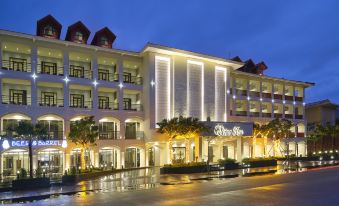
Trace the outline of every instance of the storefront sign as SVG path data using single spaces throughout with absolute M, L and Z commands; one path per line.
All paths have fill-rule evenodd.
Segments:
M 204 122 L 209 128 L 210 126 L 210 131 L 206 133 L 203 134 L 203 136 L 218 136 L 225 137 L 248 136 L 252 136 L 253 132 L 253 123 L 233 122 Z
M 33 147 L 44 146 L 60 146 L 64 148 L 67 147 L 67 141 L 65 140 L 45 140 L 47 141 L 41 140 L 34 140 L 32 141 L 32 145 Z M 29 141 L 27 140 L 9 140 L 5 139 L 2 143 L 2 148 L 4 149 L 8 149 L 11 147 L 27 147 L 29 143 Z

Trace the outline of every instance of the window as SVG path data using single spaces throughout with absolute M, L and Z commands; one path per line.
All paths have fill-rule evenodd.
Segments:
M 57 63 L 49 62 L 41 61 L 41 73 L 44 74 L 57 75 Z
M 109 44 L 108 41 L 107 37 L 104 37 L 104 36 L 100 38 L 100 45 L 104 45 L 104 46 Z
M 86 107 L 84 105 L 84 95 L 76 94 L 70 94 L 70 107 L 82 108 Z
M 84 67 L 82 66 L 70 65 L 70 77 L 73 77 L 84 78 Z
M 20 90 L 10 89 L 10 104 L 27 105 L 27 91 L 25 90 Z
M 57 94 L 53 92 L 41 92 L 41 100 L 40 105 L 43 106 L 56 106 Z
M 20 71 L 27 72 L 27 60 L 25 59 L 11 57 L 9 58 L 10 62 L 10 66 L 9 69 L 11 70 Z
M 82 41 L 83 41 L 83 34 L 79 31 L 78 30 L 75 34 L 75 40 Z
M 101 96 L 99 96 L 99 109 L 111 109 L 109 106 L 109 97 Z
M 104 80 L 108 81 L 109 79 L 109 70 L 105 69 L 98 69 L 98 79 L 100 80 Z
M 46 25 L 44 28 L 44 32 L 43 30 L 44 35 L 49 36 L 54 36 L 56 33 L 55 28 L 50 25 Z
M 124 110 L 132 110 L 132 106 L 131 101 L 133 101 L 129 98 L 123 98 L 124 106 Z

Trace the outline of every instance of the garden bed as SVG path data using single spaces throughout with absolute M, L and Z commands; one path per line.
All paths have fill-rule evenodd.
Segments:
M 242 162 L 244 167 L 251 167 L 249 168 L 259 167 L 276 166 L 277 164 L 277 160 L 273 158 L 244 158 Z
M 192 162 L 194 163 L 184 163 L 169 165 L 164 165 L 164 167 L 160 168 L 160 174 L 181 174 L 198 173 L 202 173 L 207 172 L 207 164 L 202 162 L 196 163 Z
M 219 170 L 230 170 L 239 169 L 239 163 L 235 162 L 237 161 L 233 159 L 220 159 L 218 160 Z
M 12 183 L 12 189 L 15 190 L 19 190 L 32 189 L 39 188 L 50 187 L 50 179 L 45 177 L 41 178 L 29 178 L 13 180 Z

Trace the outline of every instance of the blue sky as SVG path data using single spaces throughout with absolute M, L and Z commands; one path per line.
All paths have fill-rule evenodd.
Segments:
M 320 100 L 328 98 L 333 101 L 339 103 L 339 22 L 338 1 L 301 0 L 297 1 L 281 0 L 247 0 L 221 1 L 207 0 L 203 1 L 195 0 L 178 1 L 174 0 L 164 1 L 159 0 L 149 1 L 133 1 L 129 0 L 117 1 L 94 1 L 84 0 L 80 1 L 62 0 L 53 1 L 49 0 L 40 1 L 36 0 L 2 0 L 0 4 L 1 8 L 0 17 L 0 29 L 4 29 L 32 34 L 36 33 L 36 21 L 46 15 L 51 14 L 63 25 L 62 38 L 64 38 L 68 26 L 80 19 L 92 31 L 91 38 L 97 30 L 107 26 L 118 36 L 113 46 L 116 48 L 139 51 L 147 42 L 151 42 L 174 47 L 226 58 L 239 55 L 243 60 L 251 58 L 256 62 L 263 61 L 268 65 L 267 75 L 295 80 L 314 82 L 316 86 L 307 90 L 307 102 Z

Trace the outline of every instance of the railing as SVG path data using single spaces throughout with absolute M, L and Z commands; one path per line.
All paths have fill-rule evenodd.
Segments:
M 257 112 L 249 112 L 249 116 L 252 117 L 259 117 L 259 114 L 261 113 Z
M 237 95 L 243 96 L 247 96 L 247 90 L 236 89 L 236 91 L 235 91 Z
M 260 97 L 260 92 L 256 91 L 250 91 L 249 94 L 251 97 Z
M 305 133 L 298 132 L 297 135 L 297 137 L 305 137 Z
M 118 131 L 99 131 L 99 139 L 102 140 L 113 140 L 120 139 L 120 132 Z
M 119 108 L 119 104 L 118 103 L 110 102 L 105 102 L 105 104 L 100 104 L 99 102 L 98 109 L 109 110 L 113 110 L 111 109 L 116 110 L 120 109 Z
M 274 94 L 274 99 L 281 100 L 283 99 L 283 95 L 279 94 Z
M 281 113 L 274 113 L 274 118 L 282 118 L 283 116 L 283 114 Z
M 272 94 L 270 93 L 268 93 L 262 92 L 262 97 L 265 98 L 272 98 Z
M 129 105 L 124 105 L 124 110 L 133 111 L 142 111 L 142 105 L 140 104 L 131 104 Z
M 142 83 L 142 77 L 134 76 L 132 76 L 125 74 L 123 76 L 123 82 L 126 83 L 141 85 Z
M 289 119 L 293 119 L 293 114 L 285 114 L 285 118 Z
M 93 101 L 90 100 L 86 101 L 78 103 L 77 102 L 73 103 L 71 100 L 70 104 L 70 107 L 75 108 L 92 108 L 92 102 Z
M 285 100 L 292 101 L 293 101 L 293 96 L 291 96 L 285 95 Z
M 64 135 L 64 131 L 47 131 L 47 135 L 45 135 L 39 138 L 39 140 L 63 140 Z M 17 138 L 18 136 L 18 140 L 22 140 L 22 138 L 14 131 L 9 131 L 5 130 L 1 132 L 1 136 L 9 137 L 13 138 Z
M 2 63 L 2 69 L 9 70 L 25 72 L 31 72 L 31 63 L 28 63 L 26 59 L 22 59 L 26 61 L 22 61 L 8 60 L 3 60 Z
M 264 113 L 263 111 L 262 116 L 262 117 L 271 118 L 272 117 L 272 113 Z
M 295 117 L 295 119 L 303 119 L 303 115 L 296 114 Z
M 116 73 L 111 73 L 107 70 L 102 69 L 98 69 L 98 80 L 109 81 L 113 82 L 114 81 L 118 82 L 119 80 L 119 75 Z
M 72 65 L 70 65 L 69 74 L 70 78 L 71 77 L 81 78 L 92 79 L 92 71 L 88 69 L 84 69 L 86 68 L 82 66 Z
M 295 96 L 295 101 L 303 102 L 301 101 L 303 101 L 303 97 L 299 97 Z
M 16 98 L 10 98 L 10 96 L 8 95 L 2 95 L 2 104 L 6 104 L 21 105 L 31 105 L 31 99 L 30 97 Z
M 247 116 L 247 111 L 236 111 L 235 114 L 235 116 Z
M 64 74 L 64 68 L 59 66 L 58 67 L 56 63 L 55 62 L 55 66 L 49 65 L 45 65 L 47 64 L 43 65 L 39 64 L 37 66 L 37 73 L 42 74 L 55 75 L 59 76 L 63 76 Z
M 55 101 L 51 102 L 49 101 L 39 100 L 38 103 L 39 106 L 56 107 L 64 107 L 64 99 L 56 99 Z
M 132 139 L 143 140 L 144 138 L 144 132 L 142 131 L 136 131 L 128 132 L 126 131 L 125 135 L 125 139 Z

